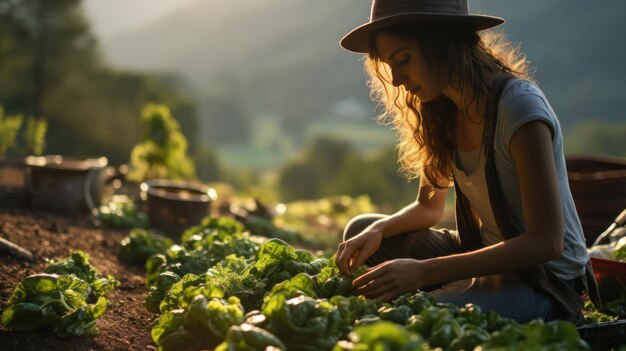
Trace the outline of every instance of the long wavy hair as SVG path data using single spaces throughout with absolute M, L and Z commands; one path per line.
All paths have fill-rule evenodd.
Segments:
M 397 149 L 400 166 L 400 172 L 410 179 L 424 176 L 436 188 L 446 188 L 436 181 L 443 176 L 450 178 L 450 166 L 456 144 L 454 136 L 456 105 L 443 94 L 429 102 L 421 102 L 418 97 L 405 90 L 403 86 L 395 87 L 392 83 L 392 77 L 390 67 L 382 62 L 376 48 L 373 35 L 370 42 L 370 50 L 365 62 L 365 70 L 369 76 L 368 85 L 371 89 L 371 97 L 384 107 L 384 112 L 379 116 L 379 120 L 387 124 L 392 124 L 398 135 L 399 141 Z M 411 24 L 385 29 L 385 32 L 404 40 L 416 42 L 429 69 L 433 69 L 437 75 L 449 82 L 455 82 L 462 92 L 470 84 L 474 95 L 469 98 L 468 104 L 482 96 L 490 97 L 491 77 L 500 72 L 512 74 L 523 79 L 531 80 L 528 63 L 525 56 L 499 32 L 489 31 L 479 34 L 465 27 L 446 24 Z

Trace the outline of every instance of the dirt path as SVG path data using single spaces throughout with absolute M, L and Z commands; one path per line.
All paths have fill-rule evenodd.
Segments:
M 93 226 L 86 218 L 71 218 L 22 210 L 0 209 L 0 236 L 31 251 L 35 257 L 35 262 L 24 262 L 0 252 L 0 312 L 4 310 L 14 288 L 22 279 L 31 274 L 41 273 L 46 266 L 49 259 L 61 259 L 67 257 L 70 250 L 82 250 L 91 256 L 90 261 L 101 273 L 113 275 L 122 284 L 107 296 L 110 305 L 103 317 L 98 320 L 97 325 L 100 332 L 97 336 L 77 338 L 67 340 L 43 333 L 21 333 L 9 331 L 0 326 L 0 349 L 7 351 L 16 350 L 24 351 L 35 350 L 58 351 L 75 350 L 156 350 L 150 335 L 151 323 L 155 320 L 155 316 L 147 312 L 142 304 L 148 292 L 144 282 L 144 270 L 118 261 L 116 254 L 119 243 L 127 233 L 126 231 L 104 229 Z

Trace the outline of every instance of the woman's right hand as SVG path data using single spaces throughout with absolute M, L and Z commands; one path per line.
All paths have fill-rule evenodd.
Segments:
M 352 277 L 352 270 L 364 264 L 366 260 L 376 252 L 380 246 L 383 238 L 383 232 L 382 223 L 378 221 L 369 226 L 357 235 L 339 244 L 336 256 L 336 265 L 345 277 Z

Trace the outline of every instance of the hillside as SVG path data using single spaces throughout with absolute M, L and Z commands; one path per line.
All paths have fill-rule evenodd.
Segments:
M 117 66 L 178 72 L 195 87 L 204 125 L 203 134 L 205 140 L 213 136 L 209 130 L 218 114 L 222 120 L 243 125 L 266 116 L 278 119 L 301 129 L 312 119 L 339 116 L 338 106 L 349 100 L 348 113 L 364 115 L 365 119 L 375 115 L 374 107 L 370 102 L 359 57 L 339 49 L 338 41 L 348 30 L 365 21 L 369 15 L 369 7 L 361 0 L 319 1 L 264 0 L 240 3 L 223 0 L 198 0 L 161 20 L 105 43 L 104 50 L 109 61 Z M 620 60 L 626 53 L 626 48 L 620 45 L 626 25 L 621 17 L 626 10 L 626 1 L 608 0 L 595 5 L 583 0 L 530 0 L 522 2 L 513 0 L 491 1 L 471 1 L 472 12 L 487 13 L 504 17 L 508 21 L 502 26 L 512 41 L 519 42 L 536 70 L 535 76 L 551 101 L 566 130 L 587 119 L 624 120 L 620 104 L 626 97 L 622 84 L 626 69 Z M 227 106 L 216 109 L 215 99 L 228 100 Z

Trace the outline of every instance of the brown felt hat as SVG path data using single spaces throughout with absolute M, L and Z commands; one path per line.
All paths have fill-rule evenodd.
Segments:
M 413 23 L 446 23 L 466 25 L 476 31 L 492 28 L 505 22 L 503 18 L 476 14 L 469 14 L 468 4 L 467 0 L 373 0 L 369 22 L 359 26 L 346 35 L 339 43 L 346 50 L 358 53 L 365 53 L 369 52 L 370 36 L 377 30 L 397 25 Z

